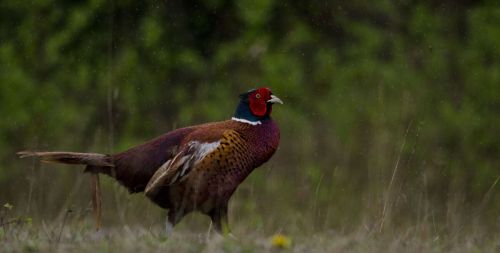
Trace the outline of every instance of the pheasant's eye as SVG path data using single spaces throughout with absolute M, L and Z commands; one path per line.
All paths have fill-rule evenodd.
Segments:
M 260 99 L 261 96 L 258 92 L 255 97 L 258 99 Z

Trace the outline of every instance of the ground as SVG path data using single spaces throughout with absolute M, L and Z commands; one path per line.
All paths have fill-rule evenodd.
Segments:
M 0 252 L 119 252 L 238 252 L 379 252 L 486 252 L 500 252 L 500 237 L 475 234 L 456 234 L 452 236 L 437 235 L 421 232 L 416 229 L 408 229 L 402 232 L 391 231 L 387 232 L 371 231 L 364 227 L 356 231 L 342 232 L 332 230 L 315 233 L 294 234 L 278 233 L 268 233 L 261 231 L 252 231 L 247 228 L 238 228 L 233 231 L 236 238 L 224 238 L 211 232 L 193 232 L 186 228 L 177 229 L 170 239 L 165 238 L 160 227 L 148 228 L 137 225 L 131 226 L 114 226 L 110 228 L 105 228 L 96 233 L 90 225 L 72 224 L 44 224 L 39 225 L 19 224 L 4 226 L 0 234 Z

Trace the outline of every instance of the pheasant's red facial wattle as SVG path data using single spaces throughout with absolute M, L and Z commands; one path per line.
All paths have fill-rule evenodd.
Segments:
M 267 88 L 259 88 L 254 91 L 248 94 L 249 105 L 250 109 L 253 115 L 260 117 L 262 117 L 266 115 L 271 113 L 271 107 L 268 108 L 267 101 L 271 99 L 271 91 Z

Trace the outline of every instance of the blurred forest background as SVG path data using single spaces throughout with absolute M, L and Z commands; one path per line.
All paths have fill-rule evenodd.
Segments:
M 276 0 L 134 1 L 93 0 L 89 1 L 3 1 L 0 6 L 0 203 L 14 205 L 10 213 L 32 218 L 33 223 L 58 219 L 70 208 L 74 210 L 73 219 L 91 224 L 89 177 L 79 168 L 18 159 L 14 152 L 26 149 L 80 151 L 111 153 L 121 151 L 178 127 L 231 118 L 238 101 L 238 94 L 256 86 L 269 86 L 286 104 L 274 107 L 273 115 L 283 131 L 280 148 L 271 161 L 255 171 L 239 188 L 231 203 L 230 219 L 233 226 L 245 226 L 252 230 L 314 231 L 347 230 L 362 227 L 379 230 L 414 227 L 433 233 L 470 230 L 500 231 L 500 81 L 500 9 L 498 1 L 411 1 L 280 1 Z M 103 177 L 105 226 L 139 224 L 163 228 L 164 213 L 140 194 L 130 195 L 110 178 Z M 183 227 L 206 229 L 209 220 L 194 214 L 181 223 Z

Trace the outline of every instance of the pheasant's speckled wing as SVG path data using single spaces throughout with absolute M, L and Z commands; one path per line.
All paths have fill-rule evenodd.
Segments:
M 180 182 L 188 176 L 191 171 L 202 161 L 209 158 L 207 156 L 212 153 L 219 153 L 227 149 L 225 144 L 236 135 L 239 135 L 235 130 L 225 130 L 223 131 L 217 130 L 208 135 L 205 133 L 199 137 L 196 133 L 189 137 L 190 141 L 185 144 L 174 157 L 163 164 L 150 179 L 145 191 L 147 195 L 154 195 L 161 187 L 170 186 Z M 224 147 L 220 146 L 222 142 Z

